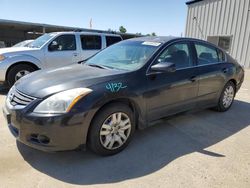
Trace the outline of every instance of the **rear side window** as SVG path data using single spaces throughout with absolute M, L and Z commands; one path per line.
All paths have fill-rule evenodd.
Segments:
M 92 35 L 81 35 L 81 41 L 82 49 L 85 50 L 100 50 L 102 46 L 101 37 L 102 36 Z
M 106 36 L 106 43 L 107 47 L 121 41 L 121 38 L 116 36 Z
M 203 44 L 195 44 L 195 46 L 197 54 L 198 61 L 198 65 L 203 65 L 216 63 L 220 62 L 220 59 L 218 55 L 217 49 L 211 46 L 210 46 Z
M 218 50 L 218 55 L 220 63 L 221 62 L 225 61 L 225 57 L 224 52 L 223 52 L 220 50 Z

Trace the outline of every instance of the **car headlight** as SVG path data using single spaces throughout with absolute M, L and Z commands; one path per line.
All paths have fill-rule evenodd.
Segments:
M 72 89 L 61 92 L 60 92 L 49 97 L 43 101 L 35 108 L 33 112 L 38 113 L 50 113 L 52 114 L 65 113 L 69 112 L 71 109 L 76 103 L 78 101 L 85 96 L 91 92 L 92 92 L 92 90 L 88 88 L 75 88 L 77 89 Z
M 3 61 L 6 57 L 5 56 L 0 54 L 0 61 Z

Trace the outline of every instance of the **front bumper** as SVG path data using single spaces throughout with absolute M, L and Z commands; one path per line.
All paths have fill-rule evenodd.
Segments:
M 0 61 L 0 83 L 1 83 L 5 82 L 6 74 L 8 67 L 7 67 L 5 62 L 4 61 Z
M 7 121 L 10 130 L 17 140 L 33 148 L 38 149 L 44 151 L 57 151 L 72 150 L 77 149 L 80 147 L 85 146 L 87 135 L 88 128 L 90 123 L 86 112 L 83 113 L 71 114 L 70 113 L 61 115 L 44 115 L 42 116 L 37 114 L 24 112 L 26 110 L 12 110 L 6 104 L 3 108 L 3 113 Z

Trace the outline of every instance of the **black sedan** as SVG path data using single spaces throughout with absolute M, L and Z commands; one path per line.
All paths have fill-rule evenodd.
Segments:
M 166 37 L 144 37 L 124 41 L 107 48 L 85 62 L 81 64 L 55 69 L 39 71 L 26 76 L 18 81 L 9 91 L 3 111 L 7 120 L 10 130 L 19 141 L 34 148 L 46 151 L 53 151 L 72 150 L 86 146 L 98 154 L 107 155 L 118 153 L 126 147 L 131 139 L 136 129 L 143 129 L 154 123 L 155 121 L 168 116 L 196 108 L 212 108 L 222 112 L 226 111 L 231 107 L 236 93 L 239 89 L 244 79 L 244 72 L 241 66 L 235 60 L 222 50 L 207 42 L 195 39 Z

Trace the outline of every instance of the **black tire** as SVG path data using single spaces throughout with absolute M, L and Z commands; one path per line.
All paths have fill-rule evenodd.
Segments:
M 236 88 L 235 84 L 231 81 L 229 81 L 224 87 L 222 91 L 217 105 L 214 109 L 215 110 L 219 112 L 224 112 L 228 110 L 229 110 L 233 103 L 236 92 Z M 233 98 L 229 106 L 225 106 L 223 103 L 223 100 L 225 96 L 225 92 L 227 88 L 228 88 L 231 87 L 233 88 Z
M 7 75 L 7 83 L 9 87 L 13 86 L 14 84 L 17 80 L 16 81 L 16 76 L 19 72 L 24 70 L 27 71 L 32 72 L 36 70 L 36 68 L 35 70 L 32 66 L 25 64 L 19 64 L 15 66 L 10 69 Z
M 112 103 L 112 104 L 105 106 L 101 111 L 96 114 L 91 124 L 90 129 L 88 135 L 87 145 L 89 149 L 90 149 L 94 152 L 99 155 L 107 156 L 108 155 L 113 155 L 120 152 L 121 151 L 128 145 L 134 133 L 135 129 L 135 119 L 134 115 L 132 111 L 127 105 L 120 103 Z M 126 140 L 121 146 L 115 149 L 107 149 L 101 142 L 101 137 L 100 135 L 101 129 L 104 123 L 107 119 L 109 117 L 113 114 L 115 113 L 119 113 L 120 112 L 126 114 L 130 121 L 131 126 L 130 133 Z

